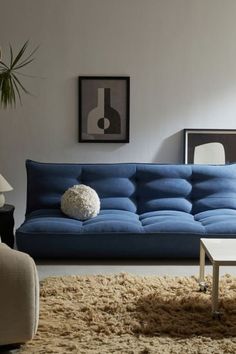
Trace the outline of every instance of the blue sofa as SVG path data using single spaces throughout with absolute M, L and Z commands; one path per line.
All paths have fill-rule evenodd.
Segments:
M 124 163 L 118 164 L 75 164 L 41 163 L 28 160 L 26 164 L 27 170 L 27 205 L 25 221 L 16 232 L 16 241 L 19 250 L 29 253 L 34 258 L 188 258 L 199 257 L 199 241 L 201 237 L 212 237 L 229 238 L 236 237 L 236 164 L 220 166 L 206 165 L 172 165 Z M 86 221 L 81 221 L 69 218 L 60 212 L 60 199 L 65 190 L 71 186 L 80 183 L 85 184 L 95 189 L 101 200 L 101 210 L 98 216 Z

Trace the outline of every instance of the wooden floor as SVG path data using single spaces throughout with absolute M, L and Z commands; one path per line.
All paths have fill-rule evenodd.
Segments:
M 122 260 L 118 261 L 69 261 L 64 261 L 40 261 L 36 262 L 40 280 L 46 277 L 51 276 L 74 275 L 114 274 L 122 272 L 125 272 L 137 275 L 154 275 L 161 276 L 165 275 L 176 276 L 183 276 L 198 275 L 199 271 L 199 260 L 182 261 L 178 260 L 162 261 L 126 261 Z M 220 275 L 227 273 L 236 276 L 236 267 L 229 266 L 227 267 L 220 267 Z M 209 262 L 206 266 L 206 274 L 212 274 L 212 267 Z

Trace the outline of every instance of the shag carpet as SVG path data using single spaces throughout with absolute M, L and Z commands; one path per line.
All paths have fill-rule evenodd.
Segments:
M 207 277 L 210 287 L 206 294 L 198 292 L 197 277 L 166 277 L 148 276 L 144 277 L 125 274 L 108 276 L 77 276 L 51 277 L 44 280 L 41 284 L 41 299 L 40 318 L 38 332 L 34 339 L 21 348 L 20 354 L 109 354 L 113 353 L 126 354 L 222 354 L 236 354 L 236 278 L 226 275 L 220 279 L 220 305 L 224 315 L 220 321 L 212 319 L 211 312 L 211 278 Z

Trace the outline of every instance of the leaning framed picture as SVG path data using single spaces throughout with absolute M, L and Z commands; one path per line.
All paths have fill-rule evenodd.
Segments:
M 118 77 L 104 76 L 79 76 L 79 142 L 94 143 L 129 143 L 130 99 L 130 78 L 127 76 Z
M 228 129 L 224 130 L 218 129 L 184 129 L 184 164 L 228 164 L 236 162 L 236 130 L 232 130 Z

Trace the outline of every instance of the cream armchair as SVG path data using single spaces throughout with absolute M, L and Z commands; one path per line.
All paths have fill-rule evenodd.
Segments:
M 0 345 L 17 344 L 23 343 L 33 338 L 37 330 L 39 310 L 39 285 L 37 272 L 35 264 L 32 258 L 28 255 L 19 251 L 13 250 L 3 243 L 0 243 Z

